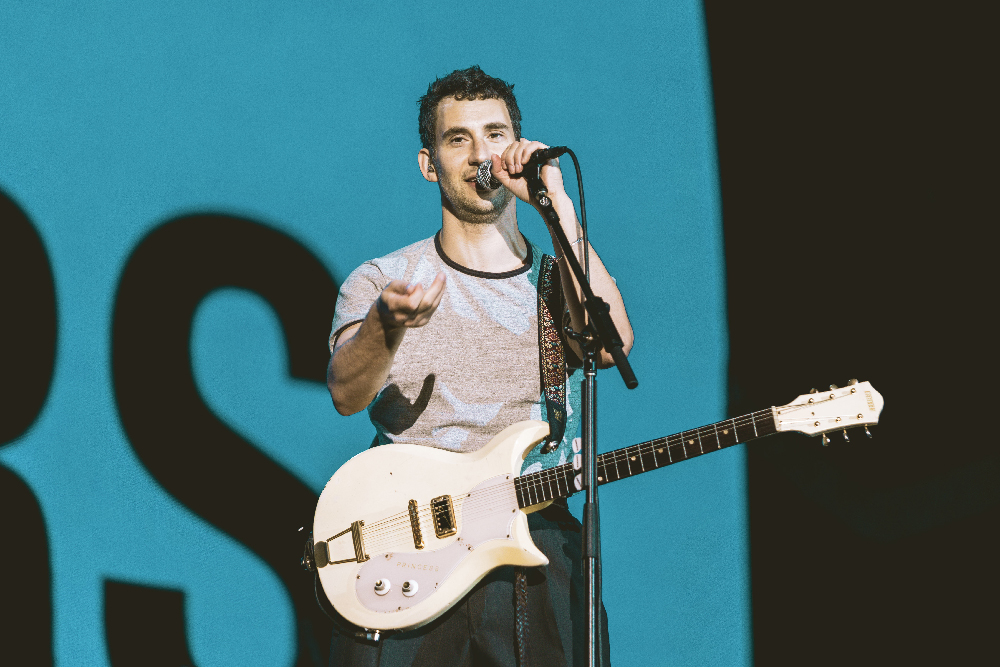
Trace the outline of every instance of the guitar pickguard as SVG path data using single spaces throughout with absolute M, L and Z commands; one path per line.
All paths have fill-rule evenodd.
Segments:
M 359 602 L 370 611 L 384 613 L 398 612 L 419 604 L 431 596 L 452 574 L 458 565 L 485 542 L 493 540 L 510 540 L 511 525 L 517 514 L 518 506 L 511 475 L 500 475 L 483 481 L 463 498 L 460 510 L 456 507 L 459 518 L 458 540 L 436 551 L 413 551 L 372 554 L 371 559 L 359 568 L 355 588 Z M 403 581 L 417 582 L 417 591 L 408 597 L 403 592 Z M 376 594 L 375 586 L 378 581 L 391 582 L 388 592 L 383 595 Z

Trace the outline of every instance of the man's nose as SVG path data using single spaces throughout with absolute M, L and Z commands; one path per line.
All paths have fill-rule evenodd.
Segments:
M 487 141 L 482 138 L 473 141 L 473 150 L 470 155 L 470 163 L 478 165 L 491 158 L 491 151 Z

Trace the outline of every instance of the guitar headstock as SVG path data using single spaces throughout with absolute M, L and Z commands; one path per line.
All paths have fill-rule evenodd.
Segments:
M 773 408 L 775 424 L 777 432 L 796 431 L 813 436 L 863 425 L 870 438 L 867 426 L 877 424 L 884 404 L 882 396 L 866 381 L 851 380 L 850 385 L 840 388 L 832 384 L 830 390 L 805 394 L 801 395 L 788 404 Z M 829 439 L 823 435 L 824 445 Z

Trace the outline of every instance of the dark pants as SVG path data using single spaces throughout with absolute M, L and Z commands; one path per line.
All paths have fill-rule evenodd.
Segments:
M 514 567 L 502 567 L 490 573 L 467 596 L 434 622 L 415 631 L 389 636 L 376 645 L 345 634 L 334 634 L 331 650 L 331 667 L 513 667 L 517 664 L 515 634 Z M 587 620 L 581 556 L 581 526 L 564 505 L 555 504 L 528 517 L 531 536 L 536 545 L 550 560 L 549 566 L 527 569 L 528 597 L 528 660 L 531 667 L 579 667 L 587 664 Z M 604 633 L 602 645 L 604 667 L 610 667 L 607 620 L 602 608 Z

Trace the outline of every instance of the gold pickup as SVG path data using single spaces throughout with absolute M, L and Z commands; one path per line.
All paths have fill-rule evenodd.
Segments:
M 435 533 L 438 538 L 448 537 L 457 533 L 457 523 L 455 517 L 452 499 L 450 495 L 444 495 L 432 499 L 430 503 L 434 523 Z

